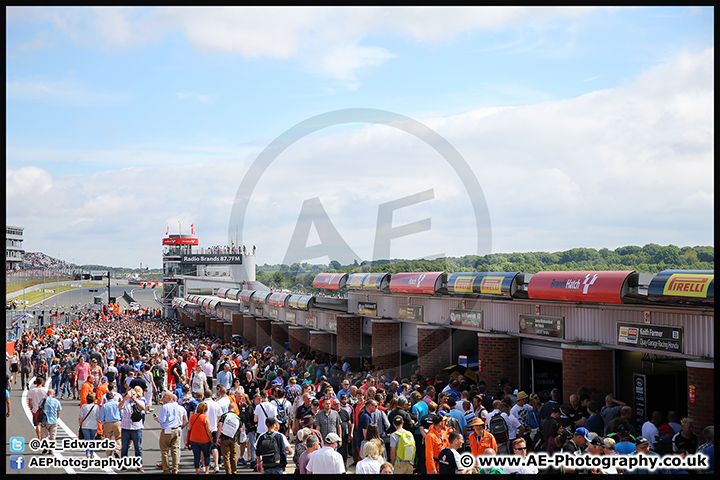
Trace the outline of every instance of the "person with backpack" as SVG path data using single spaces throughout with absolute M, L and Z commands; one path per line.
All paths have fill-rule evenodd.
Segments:
M 279 432 L 279 421 L 274 417 L 267 417 L 265 423 L 267 431 L 258 437 L 257 443 L 255 448 L 257 460 L 257 469 L 259 473 L 266 474 L 283 474 L 287 466 L 287 454 L 291 449 L 286 437 Z
M 280 424 L 279 431 L 287 437 L 292 439 L 292 428 L 291 430 L 293 412 L 291 403 L 285 398 L 286 394 L 285 390 L 280 387 L 275 387 L 273 403 L 276 407 L 277 411 L 276 419 L 277 418 Z
M 522 428 L 518 420 L 509 414 L 510 409 L 507 403 L 496 399 L 493 403 L 493 411 L 489 413 L 486 419 L 486 427 L 490 433 L 494 436 L 498 447 L 497 454 L 510 454 L 509 443 L 517 437 L 518 430 Z
M 235 405 L 231 404 L 229 410 L 220 417 L 218 421 L 218 432 L 223 462 L 226 474 L 236 474 L 238 461 L 237 456 L 237 448 L 243 428 L 243 423 L 236 411 Z
M 413 474 L 413 466 L 415 458 L 416 448 L 416 444 L 413 432 L 404 429 L 404 418 L 400 415 L 396 415 L 393 419 L 394 432 L 390 436 L 390 451 L 389 460 L 394 466 L 394 474 Z

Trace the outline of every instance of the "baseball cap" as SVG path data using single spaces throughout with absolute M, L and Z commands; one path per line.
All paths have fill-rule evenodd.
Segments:
M 401 424 L 403 423 L 403 419 L 402 416 L 398 415 L 394 417 L 393 422 L 395 424 Z
M 604 446 L 604 444 L 602 438 L 598 436 L 595 436 L 590 442 L 591 445 L 600 446 Z
M 649 440 L 645 437 L 643 436 L 641 436 L 636 438 L 636 443 L 635 441 L 636 446 L 640 446 L 642 445 L 649 444 Z
M 591 442 L 592 440 L 587 429 L 583 427 L 580 427 L 575 430 L 575 435 L 576 435 L 584 437 L 586 441 Z
M 325 438 L 325 444 L 329 444 L 336 443 L 341 441 L 341 438 L 335 433 L 330 432 Z

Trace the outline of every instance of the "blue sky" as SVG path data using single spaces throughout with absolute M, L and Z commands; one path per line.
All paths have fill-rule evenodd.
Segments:
M 25 227 L 25 248 L 80 263 L 160 267 L 162 235 L 193 225 L 203 247 L 237 240 L 258 246 L 258 264 L 284 261 L 305 200 L 319 198 L 327 216 L 360 261 L 373 259 L 380 205 L 430 190 L 433 199 L 392 211 L 393 228 L 429 218 L 430 228 L 391 240 L 391 257 L 480 254 L 471 199 L 481 195 L 488 208 L 492 252 L 555 251 L 576 247 L 611 248 L 631 244 L 714 245 L 714 110 L 714 8 L 24 8 L 6 7 L 6 223 Z M 233 225 L 232 206 L 241 183 L 264 148 L 296 124 L 330 111 L 368 107 L 406 116 L 429 127 L 453 145 L 476 176 L 483 192 L 467 192 L 462 180 L 428 145 L 399 129 L 361 123 L 323 128 L 297 142 L 276 158 L 253 190 L 243 226 Z M 326 244 L 325 231 L 314 222 L 304 245 Z M 298 260 L 327 264 L 328 256 Z

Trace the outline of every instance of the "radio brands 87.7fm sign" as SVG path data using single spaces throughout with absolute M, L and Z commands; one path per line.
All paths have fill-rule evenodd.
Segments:
M 476 232 L 475 253 L 482 255 L 490 253 L 492 240 L 490 218 L 483 191 L 472 169 L 461 155 L 447 140 L 425 125 L 408 117 L 382 110 L 372 109 L 342 109 L 318 115 L 295 125 L 273 140 L 257 157 L 242 180 L 237 192 L 231 213 L 228 232 L 230 239 L 237 238 L 237 244 L 243 244 L 246 237 L 244 230 L 249 208 L 258 183 L 274 161 L 293 144 L 314 133 L 330 127 L 360 123 L 389 126 L 414 136 L 432 149 L 444 159 L 436 168 L 438 172 L 452 169 L 462 183 L 469 197 L 474 217 L 473 222 L 463 219 L 457 227 L 465 230 L 471 222 Z M 350 264 L 362 258 L 353 247 L 358 232 L 342 235 L 326 211 L 320 197 L 302 198 L 308 193 L 299 193 L 296 208 L 299 214 L 288 243 L 283 263 L 289 265 L 326 256 L 343 264 Z M 362 208 L 377 208 L 373 247 L 372 260 L 390 259 L 392 240 L 432 230 L 431 218 L 397 225 L 393 222 L 393 215 L 400 210 L 434 199 L 437 194 L 436 189 L 445 187 L 439 185 L 430 189 L 424 188 L 416 193 L 374 205 L 363 205 Z M 379 181 L 391 181 L 407 186 L 407 175 L 400 178 L 384 178 L 390 173 L 378 172 L 375 178 Z M 307 246 L 313 227 L 321 243 Z M 282 222 L 289 216 L 293 212 L 284 212 Z M 440 235 L 452 235 L 452 232 L 438 231 Z M 303 192 L 303 185 L 298 185 L 297 189 Z M 354 166 L 362 171 L 362 166 Z

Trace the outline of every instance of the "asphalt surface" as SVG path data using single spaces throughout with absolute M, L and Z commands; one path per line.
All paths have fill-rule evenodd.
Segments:
M 57 450 L 50 454 L 42 454 L 42 446 L 34 450 L 32 440 L 37 438 L 32 423 L 31 414 L 27 402 L 27 391 L 22 391 L 19 378 L 17 384 L 13 384 L 10 394 L 11 411 L 5 422 L 6 440 L 6 465 L 5 470 L 7 474 L 58 475 L 59 474 L 118 474 L 139 475 L 134 467 L 121 471 L 110 468 L 92 468 L 84 469 L 80 466 L 65 465 L 58 467 L 39 466 L 43 462 L 51 458 L 58 462 L 76 461 L 85 458 L 85 449 Z M 142 443 L 143 457 L 143 467 L 146 474 L 155 474 L 163 471 L 155 466 L 161 459 L 159 445 L 160 428 L 158 423 L 148 415 L 145 421 Z M 79 400 L 66 400 L 61 400 L 62 408 L 59 419 L 57 441 L 61 442 L 67 439 L 76 439 L 79 422 Z M 72 305 L 92 303 L 92 297 L 98 294 L 82 289 L 56 295 L 45 300 L 47 306 L 69 307 Z M 120 299 L 123 291 L 128 291 L 142 307 L 159 308 L 153 297 L 154 289 L 123 285 L 111 285 L 111 293 Z M 192 451 L 182 449 L 180 460 L 180 474 L 195 474 Z M 245 467 L 239 467 L 238 474 L 260 475 Z M 95 452 L 94 459 L 105 459 L 106 455 L 104 450 Z M 24 465 L 22 470 L 13 469 L 20 465 L 19 461 Z M 154 412 L 159 413 L 160 405 L 154 407 Z M 219 475 L 225 475 L 224 470 L 221 466 Z M 287 473 L 291 473 L 295 469 L 289 466 Z M 129 454 L 133 456 L 134 450 L 131 446 Z M 17 456 L 23 457 L 20 461 Z

